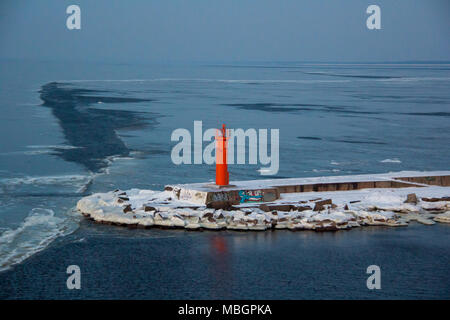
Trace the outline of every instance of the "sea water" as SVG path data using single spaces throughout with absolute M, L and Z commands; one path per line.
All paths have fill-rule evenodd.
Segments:
M 171 160 L 171 150 L 175 143 L 170 140 L 172 131 L 181 127 L 193 131 L 194 120 L 202 120 L 204 128 L 220 127 L 223 122 L 230 128 L 280 129 L 280 170 L 274 178 L 339 175 L 407 170 L 448 170 L 450 154 L 448 143 L 450 139 L 450 64 L 360 64 L 254 63 L 141 64 L 137 63 L 64 62 L 2 60 L 1 64 L 0 109 L 0 270 L 7 270 L 44 249 L 55 241 L 64 243 L 71 233 L 82 234 L 86 226 L 73 209 L 78 199 L 87 194 L 117 189 L 140 188 L 161 190 L 165 184 L 214 181 L 214 165 L 174 165 Z M 260 174 L 261 164 L 253 165 L 230 165 L 230 180 L 264 179 Z M 96 233 L 96 238 L 108 235 L 112 231 L 107 227 Z M 433 230 L 431 229 L 422 241 L 434 241 Z M 435 229 L 448 238 L 448 228 Z M 134 233 L 126 233 L 131 246 Z M 186 233 L 176 233 L 181 242 Z

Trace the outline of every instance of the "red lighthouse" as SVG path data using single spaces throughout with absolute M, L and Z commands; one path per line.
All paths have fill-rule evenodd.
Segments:
M 222 124 L 222 129 L 217 131 L 216 136 L 216 185 L 221 186 L 225 186 L 229 185 L 229 175 L 227 167 L 227 142 L 228 138 L 226 130 L 225 124 Z

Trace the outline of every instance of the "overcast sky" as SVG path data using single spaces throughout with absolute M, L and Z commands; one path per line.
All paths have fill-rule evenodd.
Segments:
M 33 58 L 55 60 L 124 61 L 200 61 L 309 61 L 358 62 L 377 61 L 450 60 L 450 0 L 398 0 L 376 1 L 354 0 L 273 0 L 130 0 L 114 1 L 99 0 L 91 1 L 42 0 L 36 1 L 0 0 L 0 58 Z M 66 7 L 75 3 L 81 7 L 81 30 L 67 30 L 66 25 Z M 366 9 L 371 3 L 381 6 L 381 30 L 368 30 L 366 26 Z

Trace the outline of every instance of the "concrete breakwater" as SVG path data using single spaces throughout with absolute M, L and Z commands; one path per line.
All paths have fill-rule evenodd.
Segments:
M 163 191 L 133 189 L 126 191 L 117 190 L 105 193 L 99 193 L 80 199 L 76 208 L 85 216 L 96 222 L 133 227 L 175 227 L 193 230 L 205 229 L 256 230 L 284 229 L 299 230 L 332 231 L 370 225 L 399 226 L 406 226 L 413 220 L 430 226 L 436 222 L 450 223 L 450 172 L 401 172 L 392 174 L 265 180 L 234 182 L 230 186 L 218 188 L 207 183 L 169 186 Z
M 205 183 L 186 184 L 167 186 L 165 190 L 174 191 L 178 199 L 192 202 L 200 204 L 208 204 L 226 202 L 230 204 L 239 204 L 245 202 L 267 202 L 279 199 L 281 194 L 286 193 L 320 192 L 337 191 L 345 191 L 366 189 L 423 187 L 432 185 L 439 186 L 450 186 L 450 172 L 445 171 L 427 172 L 417 172 L 405 171 L 395 173 L 362 175 L 319 177 L 243 181 L 237 181 L 226 187 L 218 187 L 214 185 Z

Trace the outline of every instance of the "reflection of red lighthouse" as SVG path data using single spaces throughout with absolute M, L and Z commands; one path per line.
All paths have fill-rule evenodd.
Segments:
M 211 292 L 211 296 L 220 296 L 227 297 L 231 296 L 231 286 L 229 285 L 233 280 L 233 273 L 231 269 L 232 259 L 232 255 L 228 248 L 226 238 L 218 234 L 211 237 L 209 252 L 210 265 L 206 269 L 210 273 L 208 278 L 212 281 L 209 289 Z
M 228 138 L 226 132 L 225 124 L 223 124 L 221 130 L 217 132 L 216 137 L 216 185 L 225 186 L 229 184 L 229 175 L 227 167 L 227 140 Z
M 212 240 L 212 245 L 214 249 L 214 254 L 217 254 L 218 252 L 218 255 L 227 253 L 227 249 L 225 240 L 221 237 L 214 237 Z

